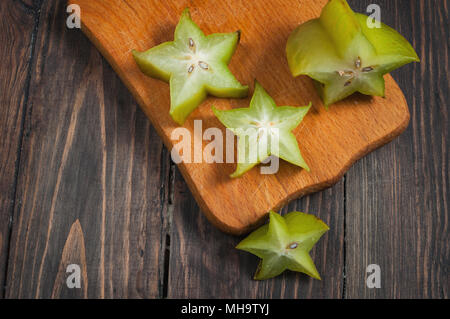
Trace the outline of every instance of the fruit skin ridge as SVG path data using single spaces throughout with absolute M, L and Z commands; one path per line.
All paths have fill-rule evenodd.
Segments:
M 286 54 L 291 72 L 294 76 L 306 75 L 315 80 L 315 85 L 326 107 L 356 92 L 368 95 L 385 96 L 385 85 L 383 76 L 391 71 L 408 63 L 420 60 L 409 42 L 393 29 L 382 23 L 380 28 L 369 28 L 367 24 L 368 17 L 362 14 L 354 13 L 345 0 L 331 0 L 323 9 L 319 18 L 307 21 L 296 28 L 289 36 L 286 47 Z
M 170 86 L 170 114 L 177 124 L 183 125 L 189 114 L 200 104 L 205 100 L 208 94 L 223 98 L 245 98 L 248 94 L 248 86 L 241 85 L 227 67 L 240 39 L 240 31 L 229 33 L 216 33 L 206 36 L 198 26 L 192 21 L 188 7 L 183 12 L 176 28 L 173 41 L 169 41 L 153 47 L 144 52 L 132 51 L 133 56 L 141 71 L 148 76 L 168 82 Z

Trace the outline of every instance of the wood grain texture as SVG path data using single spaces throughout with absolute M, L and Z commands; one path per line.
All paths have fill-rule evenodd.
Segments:
M 230 179 L 229 175 L 234 169 L 234 164 L 181 163 L 179 167 L 200 207 L 212 223 L 224 231 L 236 234 L 245 233 L 262 221 L 270 209 L 278 209 L 291 200 L 303 195 L 331 186 L 339 180 L 352 163 L 374 149 L 390 141 L 405 129 L 409 120 L 409 113 L 403 94 L 389 74 L 386 78 L 387 93 L 385 99 L 356 95 L 335 105 L 327 112 L 314 90 L 312 81 L 306 77 L 293 78 L 289 71 L 285 55 L 285 44 L 290 33 L 298 24 L 318 16 L 327 0 L 293 2 L 288 0 L 266 1 L 188 1 L 164 2 L 151 0 L 141 1 L 106 0 L 69 0 L 81 6 L 83 30 L 111 64 L 132 93 L 169 149 L 176 143 L 169 137 L 177 125 L 169 116 L 169 88 L 166 83 L 146 77 L 138 68 L 130 53 L 132 49 L 144 50 L 165 41 L 173 40 L 173 31 L 183 9 L 191 6 L 193 19 L 207 34 L 243 30 L 240 45 L 230 65 L 237 78 L 245 83 L 252 83 L 255 78 L 265 87 L 279 105 L 305 105 L 312 100 L 314 107 L 295 132 L 302 152 L 311 169 L 310 173 L 282 161 L 279 172 L 273 175 L 261 175 L 258 169 L 254 169 L 239 179 Z M 233 100 L 209 98 L 191 114 L 184 126 L 193 132 L 193 119 L 203 120 L 203 130 L 214 126 L 226 130 L 213 115 L 210 107 L 213 103 L 218 109 L 229 109 L 233 107 L 248 107 L 249 99 Z
M 346 298 L 448 298 L 450 257 L 448 220 L 449 216 L 449 164 L 448 151 L 450 147 L 448 113 L 449 109 L 448 46 L 449 32 L 448 1 L 406 1 L 380 1 L 384 21 L 397 29 L 410 40 L 421 58 L 421 63 L 395 71 L 394 76 L 403 90 L 411 108 L 412 119 L 410 127 L 399 139 L 357 163 L 347 174 L 346 211 L 346 223 L 347 229 Z M 381 268 L 381 289 L 369 289 L 366 285 L 366 267 L 370 264 L 378 264 Z M 354 6 L 363 11 L 370 1 L 352 1 Z
M 85 263 L 79 266 L 87 271 L 88 285 L 87 294 L 83 293 L 76 296 L 94 298 L 160 297 L 162 289 L 164 267 L 161 252 L 164 248 L 166 184 L 168 158 L 158 137 L 126 89 L 97 51 L 78 30 L 70 30 L 65 27 L 65 3 L 61 1 L 46 1 L 41 12 L 41 24 L 37 39 L 36 62 L 33 68 L 29 101 L 30 113 L 25 125 L 29 130 L 24 137 L 17 189 L 17 199 L 14 214 L 14 227 L 11 238 L 6 293 L 7 298 L 42 298 L 74 296 L 61 282 L 61 264 L 84 261 L 78 254 L 69 259 L 64 247 L 73 225 L 78 219 L 83 233 L 85 246 Z
M 4 275 L 6 271 L 11 223 L 15 197 L 17 168 L 20 160 L 20 149 L 22 138 L 23 126 L 28 94 L 30 73 L 29 69 L 31 62 L 31 56 L 34 45 L 32 35 L 36 24 L 35 11 L 31 8 L 26 7 L 17 2 L 10 0 L 0 1 L 0 11 L 1 15 L 0 24 L 0 55 L 2 63 L 0 70 L 0 299 L 4 294 Z
M 61 263 L 82 261 L 80 250 L 75 248 L 82 232 L 85 246 L 88 297 L 218 297 L 345 298 L 448 297 L 449 278 L 448 203 L 448 153 L 449 145 L 448 126 L 448 1 L 404 0 L 378 0 L 384 21 L 397 28 L 413 43 L 422 59 L 420 64 L 398 70 L 393 75 L 404 92 L 410 106 L 412 119 L 408 130 L 398 139 L 358 162 L 338 184 L 328 190 L 293 201 L 281 211 L 298 210 L 316 214 L 332 227 L 313 249 L 313 256 L 323 280 L 317 281 L 292 273 L 259 284 L 251 280 L 258 258 L 233 248 L 241 238 L 225 235 L 212 226 L 202 214 L 181 175 L 170 162 L 168 154 L 157 134 L 116 75 L 79 31 L 65 29 L 65 1 L 44 0 L 39 25 L 31 11 L 37 10 L 40 1 L 4 1 L 0 3 L 2 23 L 14 20 L 1 30 L 0 60 L 7 61 L 0 69 L 1 122 L 0 183 L 16 193 L 15 200 L 0 207 L 1 229 L 5 229 L 14 208 L 8 268 L 0 261 L 1 279 L 6 274 L 6 297 L 85 297 L 85 290 L 73 292 L 61 285 Z M 382 272 L 382 289 L 366 289 L 366 265 L 378 262 Z M 351 6 L 363 13 L 370 0 L 349 0 Z M 25 72 L 30 75 L 29 98 L 23 93 Z M 18 167 L 18 181 L 10 175 L 13 161 Z M 73 136 L 71 147 L 65 147 L 68 134 Z M 33 24 L 39 35 L 31 41 Z M 37 47 L 30 61 L 30 54 L 34 40 Z M 3 236 L 3 248 L 8 246 L 8 236 Z M 18 148 L 18 137 L 23 134 L 22 147 Z M 21 117 L 24 123 L 13 124 Z M 70 248 L 75 253 L 68 259 Z

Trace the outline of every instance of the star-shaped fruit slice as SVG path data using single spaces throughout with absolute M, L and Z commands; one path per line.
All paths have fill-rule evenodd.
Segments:
M 243 86 L 234 76 L 229 69 L 228 65 L 240 39 L 240 32 L 228 33 L 217 33 L 206 36 L 202 31 L 192 20 L 188 9 L 185 9 L 175 30 L 174 41 L 166 42 L 152 48 L 144 52 L 132 51 L 134 58 L 142 72 L 147 75 L 170 83 L 170 114 L 177 123 L 182 125 L 190 113 L 210 94 L 218 97 L 239 98 L 246 97 L 248 93 L 248 86 Z
M 312 277 L 320 280 L 320 276 L 309 253 L 312 248 L 325 232 L 329 230 L 328 226 L 315 216 L 299 212 L 293 212 L 289 213 L 284 217 L 272 211 L 271 210 L 269 224 L 264 225 L 252 233 L 238 244 L 236 248 L 242 250 L 249 252 L 261 258 L 254 279 L 259 280 L 268 279 L 279 275 L 286 270 L 290 270 L 304 273 Z
M 213 112 L 222 124 L 238 136 L 238 161 L 236 170 L 230 177 L 238 177 L 242 175 L 258 164 L 264 161 L 272 155 L 279 157 L 293 164 L 301 167 L 309 171 L 309 168 L 302 156 L 295 136 L 292 132 L 300 123 L 311 107 L 311 103 L 306 107 L 283 106 L 277 107 L 274 101 L 259 83 L 255 81 L 255 90 L 249 108 L 241 108 L 229 110 L 219 110 L 212 106 Z
M 393 29 L 380 22 L 378 27 L 365 15 L 353 12 L 345 0 L 332 0 L 323 8 L 320 18 L 311 20 L 302 24 L 293 31 L 288 40 L 286 50 L 290 70 L 294 76 L 306 75 L 316 80 L 315 84 L 326 106 L 345 98 L 355 92 L 359 92 L 368 95 L 385 96 L 385 84 L 383 76 L 393 70 L 413 61 L 419 61 L 417 54 L 407 40 Z

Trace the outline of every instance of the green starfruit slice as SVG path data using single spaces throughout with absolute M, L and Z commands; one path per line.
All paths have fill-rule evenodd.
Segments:
M 210 94 L 217 97 L 240 98 L 246 97 L 248 93 L 248 86 L 243 86 L 234 76 L 229 69 L 228 65 L 240 39 L 240 31 L 229 33 L 217 33 L 206 36 L 202 31 L 192 20 L 187 7 L 183 12 L 174 34 L 174 41 L 166 42 L 152 48 L 144 52 L 132 51 L 135 60 L 142 72 L 148 76 L 170 82 L 170 114 L 176 123 L 182 125 L 190 113 Z
M 254 279 L 259 280 L 268 279 L 280 275 L 283 271 L 288 270 L 305 273 L 307 275 L 320 280 L 320 276 L 309 253 L 312 248 L 325 232 L 329 230 L 328 226 L 315 216 L 299 212 L 292 212 L 283 217 L 275 212 L 271 211 L 269 224 L 263 226 L 253 232 L 246 238 L 239 243 L 236 248 L 242 250 L 249 252 L 261 258 Z
M 380 27 L 369 28 L 368 17 L 362 14 L 354 13 L 345 0 L 331 0 L 323 9 L 320 17 L 303 23 L 293 31 L 289 37 L 286 48 L 288 63 L 293 76 L 306 75 L 315 80 L 316 87 L 326 106 L 345 98 L 355 92 L 359 92 L 368 95 L 385 96 L 385 84 L 383 76 L 395 69 L 414 61 L 418 62 L 419 58 L 409 42 L 393 29 L 380 22 Z
M 259 83 L 255 81 L 255 90 L 249 108 L 241 108 L 229 110 L 219 110 L 212 106 L 213 112 L 222 124 L 238 136 L 238 162 L 236 170 L 230 177 L 237 177 L 241 176 L 246 172 L 272 155 L 274 155 L 309 171 L 309 168 L 302 156 L 295 136 L 291 131 L 298 126 L 311 107 L 311 103 L 307 106 L 303 107 L 283 106 L 277 107 L 274 101 Z

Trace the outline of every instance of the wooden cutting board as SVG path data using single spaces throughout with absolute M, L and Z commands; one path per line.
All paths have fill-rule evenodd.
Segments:
M 285 45 L 290 32 L 299 24 L 319 15 L 327 0 L 219 0 L 178 0 L 174 1 L 136 0 L 69 0 L 81 7 L 82 31 L 87 35 L 113 67 L 134 96 L 169 149 L 177 142 L 170 139 L 171 133 L 177 126 L 169 115 L 169 87 L 166 83 L 143 76 L 132 58 L 131 49 L 145 50 L 160 43 L 173 40 L 173 32 L 183 9 L 189 6 L 193 19 L 205 33 L 242 31 L 240 43 L 230 64 L 230 69 L 242 83 L 250 85 L 251 90 L 248 99 L 221 99 L 210 97 L 190 115 L 184 126 L 193 132 L 193 119 L 203 119 L 203 130 L 214 126 L 222 129 L 225 137 L 225 129 L 213 115 L 211 105 L 224 109 L 248 107 L 255 77 L 279 105 L 305 105 L 312 101 L 313 107 L 295 132 L 302 154 L 312 170 L 308 172 L 281 160 L 280 169 L 276 175 L 261 175 L 258 166 L 238 179 L 232 179 L 228 176 L 235 170 L 235 164 L 209 164 L 205 163 L 179 164 L 179 168 L 201 209 L 212 223 L 224 231 L 236 234 L 245 233 L 263 221 L 268 211 L 279 209 L 289 201 L 303 195 L 323 189 L 336 183 L 356 160 L 399 135 L 408 126 L 409 116 L 407 104 L 401 91 L 390 75 L 386 76 L 386 98 L 371 97 L 355 95 L 331 107 L 327 112 L 314 89 L 312 81 L 306 77 L 293 78 L 290 73 L 285 54 Z M 203 147 L 210 142 L 203 141 Z

